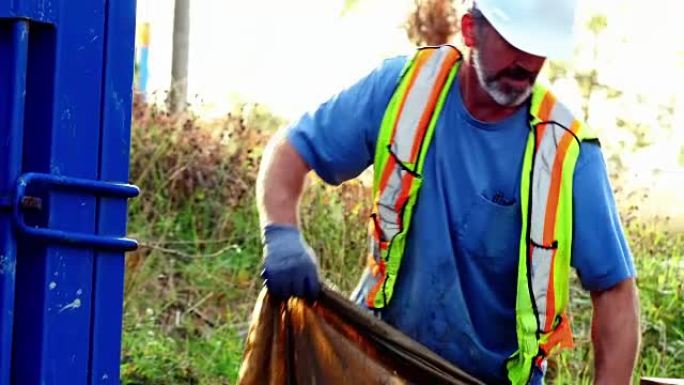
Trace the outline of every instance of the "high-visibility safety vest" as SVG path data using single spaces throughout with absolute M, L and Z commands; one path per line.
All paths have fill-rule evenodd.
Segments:
M 508 379 L 515 385 L 528 383 L 534 365 L 542 367 L 547 356 L 558 347 L 572 347 L 572 333 L 566 313 L 569 295 L 569 278 L 573 233 L 573 175 L 582 141 L 597 139 L 588 127 L 577 119 L 543 86 L 535 83 L 531 98 L 529 131 L 521 174 L 521 192 L 522 230 L 520 236 L 516 307 L 516 329 L 518 349 L 507 361 Z M 422 184 L 425 159 L 445 100 L 459 68 L 462 56 L 455 47 L 445 46 L 420 48 L 404 67 L 398 86 L 387 107 L 378 136 L 374 164 L 373 210 L 369 226 L 370 244 L 364 294 L 366 305 L 372 309 L 382 309 L 389 303 L 400 268 L 414 207 Z

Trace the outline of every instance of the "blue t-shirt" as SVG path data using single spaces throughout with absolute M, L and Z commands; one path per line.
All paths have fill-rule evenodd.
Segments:
M 515 326 L 515 304 L 519 238 L 521 230 L 520 176 L 528 131 L 527 104 L 500 123 L 484 123 L 473 118 L 463 104 L 457 78 L 448 95 L 427 154 L 423 173 L 424 177 L 392 301 L 382 313 L 383 319 L 445 358 L 488 383 L 502 383 L 506 376 L 504 361 L 517 349 Z M 373 163 L 377 135 L 385 109 L 395 89 L 406 57 L 399 57 L 388 60 L 366 77 L 320 106 L 315 112 L 307 114 L 289 128 L 288 139 L 311 168 L 328 183 L 337 184 L 356 176 Z M 584 287 L 590 291 L 604 290 L 635 274 L 631 254 L 623 234 L 602 155 L 598 143 L 583 142 L 574 177 L 574 234 L 572 262 Z

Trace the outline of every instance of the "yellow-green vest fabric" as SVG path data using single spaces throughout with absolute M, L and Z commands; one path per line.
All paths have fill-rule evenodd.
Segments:
M 507 364 L 509 379 L 513 384 L 527 384 L 533 365 L 542 365 L 543 361 L 556 347 L 572 347 L 571 327 L 565 311 L 569 296 L 569 277 L 573 230 L 573 176 L 582 141 L 596 139 L 595 134 L 584 124 L 578 120 L 543 85 L 535 84 L 530 105 L 530 127 L 521 174 L 521 203 L 522 217 L 516 297 L 516 330 L 518 349 L 510 358 Z M 373 309 L 382 309 L 389 303 L 400 268 L 415 203 L 419 199 L 424 161 L 432 141 L 437 120 L 461 63 L 462 55 L 454 46 L 446 46 L 420 48 L 403 69 L 399 84 L 386 109 L 378 137 L 374 162 L 373 210 L 369 224 L 370 241 L 367 268 L 372 280 L 366 295 L 366 305 Z

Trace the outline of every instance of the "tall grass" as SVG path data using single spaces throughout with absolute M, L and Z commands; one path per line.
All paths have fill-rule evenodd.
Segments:
M 265 141 L 283 122 L 258 106 L 244 107 L 217 121 L 201 122 L 191 116 L 170 116 L 155 108 L 136 102 L 133 128 L 132 181 L 142 188 L 142 196 L 130 205 L 129 233 L 140 240 L 142 247 L 127 257 L 122 376 L 123 384 L 155 385 L 182 384 L 223 385 L 233 383 L 236 378 L 249 316 L 255 298 L 262 284 L 259 276 L 261 252 L 260 236 L 253 192 L 257 167 Z M 655 226 L 641 224 L 631 216 L 625 219 L 628 234 L 639 272 L 638 284 L 641 291 L 643 342 L 639 371 L 645 375 L 684 377 L 684 241 L 682 237 L 666 236 Z M 362 269 L 369 190 L 356 180 L 334 189 L 313 178 L 302 205 L 302 222 L 307 239 L 320 257 L 323 276 L 346 294 L 352 289 Z M 591 382 L 590 298 L 575 284 L 572 289 L 572 311 L 577 348 L 559 357 L 551 366 L 551 376 L 557 384 L 581 384 Z
M 259 234 L 252 193 L 257 165 L 267 134 L 281 123 L 257 109 L 237 111 L 216 122 L 201 123 L 189 116 L 170 116 L 155 108 L 136 103 L 132 142 L 132 180 L 142 189 L 142 195 L 130 205 L 129 233 L 141 240 L 142 248 L 127 257 L 122 378 L 125 384 L 228 384 L 227 378 L 235 375 L 235 358 L 241 354 L 240 340 L 250 306 L 249 299 L 259 290 L 259 282 L 255 278 L 260 251 Z
M 646 376 L 684 378 L 684 237 L 668 234 L 659 223 L 639 223 L 637 219 L 629 219 L 625 215 L 626 231 L 635 260 L 640 300 L 641 316 L 641 350 L 635 376 Z M 576 348 L 563 353 L 553 363 L 551 370 L 557 384 L 591 384 L 593 373 L 590 333 L 591 309 L 591 301 L 588 293 L 580 289 L 579 284 L 575 278 L 571 291 L 571 310 Z

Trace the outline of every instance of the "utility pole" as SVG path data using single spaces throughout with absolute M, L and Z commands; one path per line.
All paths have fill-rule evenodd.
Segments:
M 187 88 L 188 70 L 189 48 L 190 20 L 190 0 L 175 0 L 173 36 L 172 71 L 172 75 L 169 98 L 169 108 L 172 113 L 177 113 L 182 111 L 186 108 L 187 98 Z

